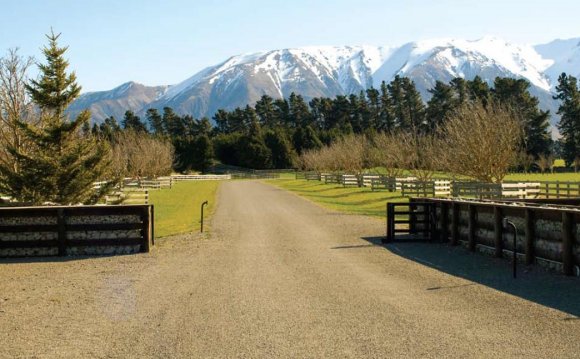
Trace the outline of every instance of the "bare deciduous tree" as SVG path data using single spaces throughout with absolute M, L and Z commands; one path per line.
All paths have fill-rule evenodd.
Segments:
M 411 173 L 415 177 L 420 181 L 427 181 L 431 180 L 437 166 L 436 162 L 438 158 L 440 149 L 435 136 L 415 133 L 401 133 L 397 138 L 398 145 L 402 154 L 401 157 L 404 158 L 403 164 Z
M 404 155 L 404 154 L 399 145 L 399 140 L 397 134 L 387 133 L 378 133 L 373 137 L 371 146 L 368 152 L 372 166 L 379 167 L 385 171 L 385 175 L 389 177 L 394 178 L 400 175 L 407 164 L 407 160 Z
M 555 160 L 554 156 L 551 154 L 541 154 L 536 162 L 536 164 L 539 168 L 542 173 L 544 173 L 548 170 L 552 171 L 553 169 L 554 164 Z
M 524 172 L 527 173 L 529 172 L 534 163 L 536 163 L 534 156 L 526 152 L 525 149 L 522 149 L 518 152 L 517 156 L 516 163 L 523 168 Z
M 18 49 L 10 49 L 4 58 L 0 58 L 0 161 L 15 172 L 19 172 L 17 162 L 7 149 L 13 148 L 21 152 L 24 151 L 27 145 L 23 139 L 22 132 L 18 124 L 19 121 L 30 122 L 37 122 L 40 118 L 34 115 L 33 106 L 27 95 L 25 87 L 27 80 L 27 71 L 33 63 L 33 58 L 22 58 L 18 53 Z
M 365 168 L 366 161 L 365 157 L 366 153 L 367 143 L 366 137 L 362 135 L 357 136 L 355 135 L 351 135 L 343 138 L 334 143 L 329 147 L 332 152 L 332 158 L 336 159 L 336 166 L 335 170 L 344 171 L 350 174 L 353 174 L 360 178 Z
M 174 151 L 170 141 L 131 131 L 124 131 L 118 135 L 113 144 L 112 158 L 113 164 L 113 171 L 112 176 L 118 178 L 127 176 L 132 177 L 155 177 L 170 174 L 174 159 Z
M 456 174 L 468 176 L 484 182 L 501 182 L 512 165 L 516 163 L 517 156 L 522 142 L 522 127 L 517 115 L 510 109 L 491 102 L 484 105 L 478 102 L 461 107 L 446 123 L 438 132 L 441 143 L 438 148 L 441 149 L 437 157 L 441 167 Z

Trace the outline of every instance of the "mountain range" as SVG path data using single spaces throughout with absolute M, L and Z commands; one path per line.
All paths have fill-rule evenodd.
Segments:
M 91 109 L 93 121 L 98 122 L 111 115 L 120 120 L 127 109 L 142 115 L 149 108 L 171 107 L 178 113 L 191 115 L 197 118 L 204 116 L 211 117 L 220 108 L 229 109 L 255 103 L 264 93 L 274 98 L 287 97 L 293 92 L 300 94 L 307 100 L 316 97 L 333 97 L 337 95 L 356 93 L 372 86 L 378 89 L 382 81 L 390 82 L 396 75 L 412 78 L 425 101 L 430 97 L 428 90 L 433 87 L 437 80 L 447 82 L 456 77 L 471 79 L 478 75 L 491 85 L 496 77 L 526 78 L 531 84 L 531 93 L 539 98 L 541 107 L 551 110 L 554 115 L 558 105 L 552 98 L 559 75 L 563 72 L 580 77 L 580 38 L 554 41 L 536 46 L 514 44 L 496 37 L 486 37 L 473 41 L 458 39 L 440 39 L 412 42 L 396 47 L 366 46 L 324 46 L 283 49 L 233 56 L 221 63 L 204 69 L 178 84 L 167 86 L 147 86 L 133 82 L 123 84 L 109 91 L 83 93 L 68 109 L 73 115 L 86 108 Z

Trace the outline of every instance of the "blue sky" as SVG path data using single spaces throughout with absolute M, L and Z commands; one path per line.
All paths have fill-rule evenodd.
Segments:
M 3 15 L 0 24 L 0 54 L 4 55 L 9 47 L 19 47 L 22 55 L 30 55 L 42 61 L 40 49 L 46 42 L 44 35 L 53 27 L 56 32 L 62 32 L 61 44 L 70 46 L 67 55 L 84 91 L 107 90 L 130 80 L 150 85 L 173 84 L 183 80 L 205 67 L 220 62 L 232 55 L 263 50 L 312 45 L 399 45 L 409 41 L 445 37 L 476 39 L 486 35 L 495 35 L 517 43 L 544 43 L 556 38 L 580 37 L 580 26 L 577 19 L 580 12 L 580 0 L 527 1 L 469 0 L 373 0 L 349 1 L 295 0 L 291 1 L 265 0 L 173 0 L 0 0 Z

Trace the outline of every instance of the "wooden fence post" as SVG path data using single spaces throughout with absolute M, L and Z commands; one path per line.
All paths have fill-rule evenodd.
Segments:
M 66 229 L 64 208 L 57 208 L 57 215 L 58 237 L 58 256 L 65 256 L 66 254 L 67 241 L 66 236 Z
M 468 250 L 474 252 L 476 247 L 476 240 L 475 236 L 476 228 L 475 207 L 469 203 L 468 208 Z
M 155 237 L 154 226 L 155 220 L 154 209 L 154 205 L 150 205 L 150 221 L 151 235 L 150 233 L 151 239 L 151 245 L 155 245 Z
M 498 207 L 494 207 L 494 237 L 495 253 L 495 257 L 501 258 L 503 254 L 503 241 L 502 218 L 502 210 Z
M 142 215 L 142 226 L 143 226 L 141 231 L 143 239 L 143 241 L 141 247 L 141 252 L 149 252 L 150 250 L 150 234 L 151 236 L 150 229 L 151 231 L 150 224 L 150 216 L 151 212 L 149 206 L 145 206 Z
M 449 208 L 448 203 L 443 202 L 442 204 L 441 202 L 440 215 L 440 220 L 441 232 L 440 240 L 443 241 L 448 241 L 449 232 L 448 230 L 448 226 L 449 220 L 448 222 Z
M 459 224 L 460 220 L 459 215 L 460 215 L 459 206 L 455 201 L 452 205 L 452 223 L 451 240 L 451 244 L 453 245 L 457 245 L 459 241 Z
M 410 221 L 409 226 L 409 233 L 411 234 L 415 234 L 417 230 L 416 225 L 417 216 L 415 213 L 416 209 L 417 211 L 417 206 L 415 203 L 411 202 L 409 204 L 409 213 L 410 211 L 409 218 Z
M 534 230 L 534 212 L 529 208 L 525 210 L 525 237 L 526 241 L 525 248 L 525 262 L 527 266 L 533 264 L 535 256 L 534 249 L 534 239 L 535 235 Z
M 573 227 L 572 218 L 572 214 L 568 212 L 563 212 L 562 215 L 562 254 L 563 270 L 564 274 L 569 276 L 573 275 L 574 260 L 573 251 L 573 244 L 574 236 L 572 232 Z

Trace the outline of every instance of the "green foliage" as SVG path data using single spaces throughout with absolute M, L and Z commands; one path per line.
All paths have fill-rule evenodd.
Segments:
M 266 144 L 257 120 L 255 120 L 250 128 L 249 133 L 241 137 L 236 146 L 239 165 L 245 167 L 255 169 L 266 169 L 272 167 L 272 153 Z
M 27 87 L 30 96 L 40 110 L 38 125 L 21 121 L 18 123 L 24 138 L 30 145 L 25 148 L 8 147 L 8 151 L 16 160 L 17 165 L 14 169 L 0 165 L 0 191 L 15 198 L 20 201 L 41 204 L 47 202 L 62 204 L 91 203 L 103 196 L 105 191 L 97 193 L 93 189 L 93 182 L 103 179 L 110 166 L 109 147 L 105 142 L 99 141 L 87 131 L 83 133 L 82 128 L 87 129 L 91 114 L 86 110 L 73 120 L 69 120 L 64 114 L 65 109 L 79 95 L 81 87 L 77 84 L 74 73 L 67 74 L 68 63 L 63 57 L 67 47 L 59 48 L 57 42 L 59 36 L 52 33 L 48 36 L 49 45 L 42 50 L 48 63 L 39 65 L 40 79 L 32 82 Z
M 47 63 L 38 65 L 41 76 L 39 80 L 31 80 L 30 84 L 26 86 L 28 92 L 34 103 L 38 104 L 42 110 L 47 111 L 54 115 L 53 119 L 57 121 L 61 119 L 65 109 L 80 95 L 81 88 L 76 82 L 76 76 L 74 72 L 67 74 L 66 70 L 69 64 L 64 57 L 64 53 L 67 51 L 68 47 L 58 47 L 58 39 L 61 34 L 54 34 L 51 29 L 51 34 L 46 36 L 49 41 L 49 45 L 42 50 Z
M 297 155 L 286 134 L 281 129 L 276 129 L 272 130 L 267 130 L 264 137 L 265 143 L 272 153 L 272 167 L 283 169 L 290 168 L 294 168 L 297 159 Z
M 499 103 L 504 104 L 512 108 L 514 112 L 518 114 L 523 122 L 524 131 L 525 149 L 527 153 L 537 158 L 541 154 L 550 152 L 551 140 L 548 130 L 549 124 L 549 111 L 541 111 L 539 108 L 539 101 L 529 93 L 530 83 L 526 80 L 522 79 L 502 78 L 496 78 L 492 92 L 493 96 Z
M 148 133 L 147 128 L 145 124 L 141 121 L 140 117 L 139 117 L 133 113 L 134 112 L 129 110 L 125 112 L 123 121 L 122 123 L 123 129 L 128 130 L 132 130 L 136 132 Z
M 562 154 L 567 166 L 574 164 L 576 169 L 580 163 L 580 91 L 576 78 L 562 73 L 558 80 L 559 84 L 556 88 L 557 94 L 554 98 L 562 101 L 558 111 L 561 116 L 559 127 L 560 132 L 562 136 Z
M 294 147 L 299 154 L 311 149 L 318 149 L 322 147 L 322 143 L 311 126 L 306 126 L 305 128 L 299 127 L 296 131 L 293 136 L 293 141 Z
M 447 84 L 439 81 L 430 91 L 432 96 L 428 104 L 424 103 L 413 82 L 409 78 L 397 76 L 389 83 L 383 82 L 379 89 L 372 88 L 348 96 L 340 95 L 333 98 L 312 98 L 308 104 L 301 95 L 292 92 L 288 98 L 275 99 L 265 94 L 252 106 L 248 105 L 231 110 L 219 109 L 213 117 L 215 127 L 211 128 L 209 121 L 197 120 L 189 116 L 178 115 L 170 108 L 164 108 L 162 115 L 155 109 L 147 110 L 146 117 L 150 130 L 156 135 L 170 138 L 175 148 L 176 157 L 175 170 L 204 169 L 213 159 L 205 156 L 213 156 L 225 164 L 257 168 L 281 167 L 292 166 L 294 154 L 300 154 L 307 150 L 316 149 L 352 134 L 370 134 L 394 131 L 428 133 L 443 125 L 462 105 L 478 102 L 486 104 L 494 100 L 516 108 L 525 122 L 526 134 L 526 150 L 535 156 L 550 152 L 552 144 L 547 130 L 549 113 L 538 109 L 538 100 L 529 93 L 530 84 L 523 80 L 497 78 L 494 89 L 479 77 L 469 80 L 455 78 Z M 123 122 L 125 126 L 147 128 L 143 123 L 137 121 L 132 113 L 130 118 Z M 113 126 L 100 132 L 114 132 Z M 208 137 L 212 144 L 212 152 L 207 141 Z

